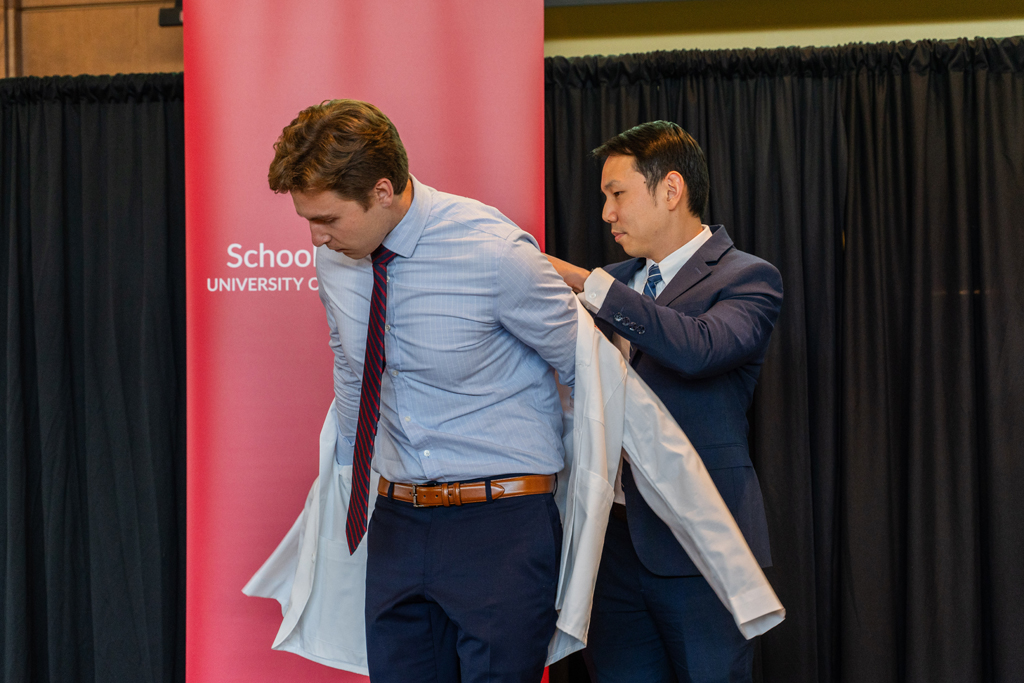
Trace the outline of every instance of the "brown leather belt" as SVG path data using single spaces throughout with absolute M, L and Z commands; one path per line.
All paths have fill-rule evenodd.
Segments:
M 487 501 L 487 482 L 482 481 L 469 483 L 442 483 L 434 485 L 421 485 L 393 483 L 392 499 L 412 503 L 415 507 L 456 506 Z M 556 475 L 528 475 L 519 477 L 490 480 L 491 500 L 509 497 L 553 493 Z M 378 486 L 378 495 L 387 496 L 392 483 L 381 476 Z

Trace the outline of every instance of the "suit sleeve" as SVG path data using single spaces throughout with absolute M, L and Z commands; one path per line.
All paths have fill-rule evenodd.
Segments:
M 681 376 L 694 379 L 718 375 L 744 365 L 763 354 L 780 311 L 783 297 L 781 276 L 773 265 L 758 259 L 738 270 L 726 286 L 717 292 L 715 302 L 705 311 L 690 315 L 680 306 L 660 305 L 618 281 L 612 284 L 596 317 L 607 322 L 619 334 L 663 366 L 678 372 Z

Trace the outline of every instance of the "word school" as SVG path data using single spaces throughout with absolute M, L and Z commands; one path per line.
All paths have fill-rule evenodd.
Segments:
M 233 243 L 226 248 L 229 259 L 226 264 L 229 268 L 239 268 L 243 266 L 247 268 L 286 267 L 298 266 L 303 268 L 313 266 L 315 262 L 315 250 L 306 250 L 300 249 L 293 252 L 287 249 L 276 251 L 266 248 L 261 241 L 258 249 L 251 249 L 243 251 L 243 244 Z

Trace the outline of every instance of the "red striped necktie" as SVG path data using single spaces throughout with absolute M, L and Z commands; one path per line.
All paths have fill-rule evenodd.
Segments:
M 380 412 L 379 406 L 382 374 L 386 364 L 384 338 L 387 295 L 387 267 L 396 255 L 381 245 L 372 253 L 374 283 L 371 298 L 357 428 L 353 460 L 352 486 L 346 523 L 346 536 L 350 553 L 354 553 L 366 531 L 370 467 Z

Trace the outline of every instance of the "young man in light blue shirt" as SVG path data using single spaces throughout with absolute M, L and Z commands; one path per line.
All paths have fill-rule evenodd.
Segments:
M 561 412 L 552 367 L 565 384 L 573 384 L 577 313 L 572 293 L 541 253 L 534 239 L 492 207 L 430 188 L 409 175 L 405 149 L 392 122 L 371 104 L 337 99 L 304 110 L 281 134 L 269 175 L 272 190 L 291 193 L 297 213 L 309 221 L 322 300 L 330 326 L 338 431 L 344 437 L 337 459 L 354 467 L 346 534 L 350 553 L 367 537 L 366 631 L 370 674 L 374 681 L 539 681 L 557 616 L 554 608 L 562 527 L 552 496 L 554 474 L 562 469 Z M 366 526 L 366 490 L 371 459 L 381 483 L 371 522 Z

